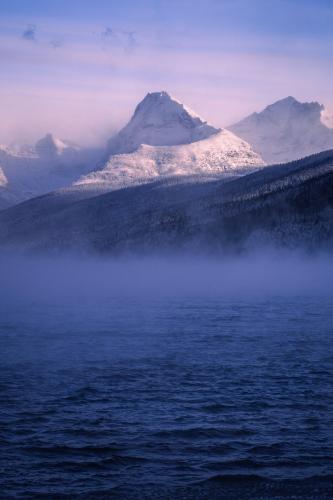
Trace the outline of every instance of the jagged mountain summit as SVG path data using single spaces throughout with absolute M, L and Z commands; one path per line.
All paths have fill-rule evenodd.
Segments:
M 291 161 L 326 150 L 333 148 L 333 129 L 328 126 L 327 111 L 324 106 L 316 102 L 300 102 L 290 96 L 266 107 L 263 111 L 254 113 L 237 123 L 227 128 L 252 145 L 255 150 L 261 155 L 265 162 L 270 164 Z
M 143 182 L 163 176 L 201 174 L 230 172 L 236 169 L 255 168 L 265 165 L 259 154 L 255 153 L 248 143 L 226 130 L 216 128 L 209 124 L 182 104 L 163 91 L 150 93 L 139 103 L 129 123 L 114 137 L 108 143 L 109 158 L 103 167 L 79 179 L 74 185 L 95 185 L 107 186 L 111 189 Z
M 148 93 L 144 99 L 138 104 L 132 117 L 128 124 L 113 138 L 109 142 L 109 150 L 111 154 L 124 153 L 130 153 L 136 150 L 140 145 L 144 144 L 154 146 L 170 146 L 182 144 L 187 144 L 207 138 L 212 135 L 218 133 L 219 129 L 213 127 L 203 120 L 195 113 L 178 101 L 170 96 L 166 91 L 158 92 Z

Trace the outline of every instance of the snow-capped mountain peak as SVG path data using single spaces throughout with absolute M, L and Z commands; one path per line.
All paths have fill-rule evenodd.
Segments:
M 104 150 L 81 148 L 73 143 L 55 138 L 52 134 L 48 134 L 32 146 L 19 147 L 14 145 L 9 148 L 0 148 L 0 209 L 22 201 L 31 197 L 40 195 L 53 190 L 69 186 L 76 180 L 94 169 L 97 163 L 105 154 Z
M 290 123 L 291 120 L 298 121 L 306 120 L 307 121 L 311 120 L 320 121 L 321 114 L 325 107 L 316 102 L 309 102 L 301 103 L 293 97 L 289 96 L 274 103 L 266 107 L 263 111 L 258 113 L 256 112 L 243 120 L 239 123 L 251 123 L 255 121 L 258 123 L 270 125 L 281 125 L 286 123 Z
M 268 106 L 260 115 L 266 118 L 278 121 L 287 121 L 291 119 L 298 120 L 302 120 L 303 118 L 307 120 L 320 120 L 321 114 L 325 107 L 317 102 L 306 102 L 302 103 L 297 100 L 294 97 L 290 96 L 286 98 L 281 100 L 280 100 L 273 104 Z
M 73 150 L 78 149 L 74 145 L 66 141 L 64 141 L 53 136 L 53 135 L 49 133 L 37 142 L 35 146 L 36 151 L 40 157 L 45 157 L 50 158 L 60 156 L 67 150 L 69 149 Z
M 266 107 L 263 111 L 253 113 L 228 129 L 251 144 L 267 163 L 279 163 L 293 160 L 333 148 L 333 131 L 328 127 L 323 118 L 327 116 L 325 107 L 317 102 L 301 102 L 290 96 Z
M 164 91 L 158 92 L 148 93 L 144 99 L 138 104 L 132 117 L 128 124 L 114 137 L 109 142 L 108 147 L 110 154 L 125 153 L 129 153 L 135 151 L 141 144 L 145 144 L 153 146 L 170 146 L 182 144 L 188 144 L 199 140 L 206 139 L 220 130 L 210 125 L 195 113 Z
M 138 104 L 135 110 L 133 118 L 148 126 L 164 126 L 178 120 L 185 128 L 193 128 L 207 124 L 200 116 L 164 91 L 159 92 L 148 93 L 144 99 Z

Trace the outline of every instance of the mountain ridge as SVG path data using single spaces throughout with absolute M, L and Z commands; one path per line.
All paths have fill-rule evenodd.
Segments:
M 201 182 L 198 176 L 161 179 L 139 186 L 130 186 L 88 198 L 79 199 L 66 192 L 57 192 L 34 199 L 0 212 L 0 244 L 4 247 L 59 251 L 70 250 L 112 254 L 160 251 L 180 251 L 241 252 L 252 247 L 263 245 L 304 249 L 314 251 L 324 248 L 333 248 L 333 150 L 286 164 L 268 167 L 238 178 L 208 177 Z

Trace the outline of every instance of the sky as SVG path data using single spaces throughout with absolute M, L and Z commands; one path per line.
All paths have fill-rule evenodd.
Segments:
M 216 126 L 227 126 L 279 99 L 292 95 L 302 101 L 319 101 L 333 111 L 333 0 L 5 0 L 0 0 L 0 107 L 1 111 L 0 144 L 33 142 L 48 132 L 53 132 L 56 136 L 88 145 L 101 144 L 127 122 L 137 104 L 147 92 L 166 90 Z

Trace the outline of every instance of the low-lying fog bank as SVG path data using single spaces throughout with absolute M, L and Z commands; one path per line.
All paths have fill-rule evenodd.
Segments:
M 333 257 L 326 254 L 311 257 L 295 253 L 277 252 L 262 252 L 240 257 L 181 257 L 99 258 L 70 255 L 59 257 L 34 256 L 30 257 L 12 254 L 0 254 L 1 302 L 3 304 L 17 300 L 46 301 L 54 301 L 59 302 L 88 300 L 94 302 L 112 297 L 127 297 L 144 298 L 190 296 L 196 297 L 207 296 L 232 296 L 246 298 L 269 295 L 304 295 L 333 294 L 332 278 L 333 274 Z

